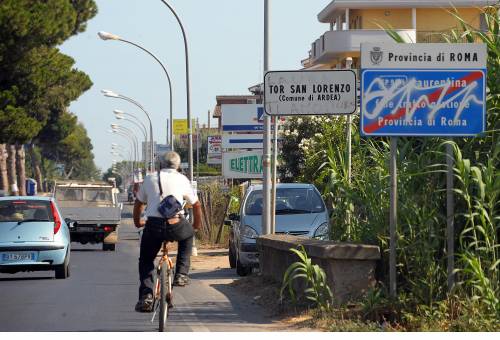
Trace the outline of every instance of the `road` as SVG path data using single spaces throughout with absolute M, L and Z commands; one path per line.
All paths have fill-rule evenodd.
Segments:
M 125 205 L 116 252 L 102 252 L 100 245 L 84 245 L 73 243 L 71 255 L 71 277 L 65 280 L 55 280 L 52 272 L 41 272 L 6 274 L 0 274 L 0 331 L 157 331 L 157 320 L 153 325 L 150 321 L 151 314 L 135 313 L 134 308 L 137 299 L 138 277 L 137 268 L 139 248 L 139 236 L 132 224 L 131 217 L 131 206 Z M 282 323 L 272 321 L 260 307 L 251 303 L 251 299 L 245 296 L 229 285 L 237 277 L 234 270 L 227 268 L 212 270 L 195 270 L 191 272 L 192 283 L 188 286 L 176 288 L 174 292 L 175 306 L 169 319 L 169 331 L 273 331 L 286 330 Z

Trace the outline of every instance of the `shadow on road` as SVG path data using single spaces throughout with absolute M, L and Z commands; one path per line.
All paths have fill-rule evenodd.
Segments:
M 0 282 L 3 281 L 31 281 L 50 280 L 55 280 L 55 278 L 51 276 L 47 277 L 16 277 L 4 278 L 0 278 Z
M 198 279 L 202 280 L 211 279 L 234 279 L 235 277 L 234 271 L 233 269 L 225 268 L 221 268 L 223 269 L 219 269 L 207 271 L 194 272 L 189 275 L 191 279 Z

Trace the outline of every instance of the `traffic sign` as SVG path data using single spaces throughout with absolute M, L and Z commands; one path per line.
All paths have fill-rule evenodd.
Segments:
M 356 110 L 356 73 L 352 70 L 334 70 L 306 71 L 303 70 L 299 71 L 271 71 L 266 73 L 264 79 L 264 106 L 266 114 L 284 116 L 297 115 L 353 114 Z
M 376 44 L 362 44 L 361 99 L 361 134 L 371 136 L 474 136 L 485 131 L 486 125 L 485 109 L 486 101 L 486 52 L 484 44 Z

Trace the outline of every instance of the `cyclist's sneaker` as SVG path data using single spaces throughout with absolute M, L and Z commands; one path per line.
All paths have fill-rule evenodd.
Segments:
M 190 282 L 190 280 L 188 276 L 184 274 L 176 274 L 174 278 L 173 285 L 176 286 L 181 286 L 181 287 L 189 284 Z
M 153 306 L 153 299 L 152 294 L 146 294 L 138 301 L 135 307 L 135 311 L 138 312 L 147 313 L 152 312 Z

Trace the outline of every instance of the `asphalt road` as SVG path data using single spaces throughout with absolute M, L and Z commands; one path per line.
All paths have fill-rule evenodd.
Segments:
M 158 331 L 156 318 L 154 324 L 150 322 L 152 314 L 135 313 L 134 306 L 137 298 L 138 280 L 137 268 L 139 248 L 139 236 L 132 224 L 130 217 L 131 206 L 125 206 L 122 222 L 119 232 L 119 241 L 116 252 L 103 252 L 100 245 L 84 245 L 73 243 L 71 255 L 71 277 L 64 280 L 55 280 L 52 272 L 39 272 L 8 274 L 0 274 L 0 331 Z M 210 271 L 195 270 L 191 272 L 192 283 L 186 287 L 179 287 L 174 290 L 175 306 L 169 318 L 169 331 L 274 331 L 285 330 L 283 325 L 272 321 L 260 307 L 251 303 L 251 299 L 245 296 L 229 285 L 237 277 L 234 270 L 224 268 Z

